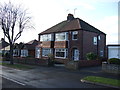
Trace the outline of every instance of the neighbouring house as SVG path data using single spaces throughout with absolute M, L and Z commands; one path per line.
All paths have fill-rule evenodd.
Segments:
M 120 44 L 111 44 L 107 45 L 107 55 L 108 59 L 113 58 L 119 58 L 120 60 Z
M 0 53 L 4 53 L 4 54 L 8 52 L 10 49 L 9 43 L 4 40 L 4 39 L 3 37 L 0 41 Z
M 73 18 L 75 17 L 71 14 L 68 14 L 67 19 L 68 20 L 63 21 L 52 27 L 38 34 L 39 38 L 39 43 L 36 47 L 36 58 L 40 58 L 43 59 L 48 58 L 48 57 L 50 54 L 53 55 L 54 59 L 57 61 L 62 62 L 60 63 L 65 63 L 72 60 L 76 61 L 81 60 L 86 60 L 86 54 L 90 52 L 92 52 L 98 55 L 98 56 L 105 57 L 106 39 L 106 34 L 103 32 L 94 27 L 81 19 L 77 18 Z
M 18 57 L 35 57 L 35 46 L 38 45 L 38 41 L 37 40 L 33 40 L 29 42 L 24 44 L 25 43 L 20 43 L 15 45 L 14 48 L 13 52 L 13 56 Z
M 20 42 L 19 44 L 17 43 L 15 43 L 13 52 L 13 56 L 16 57 L 20 57 L 21 55 L 21 50 L 24 46 L 24 43 Z

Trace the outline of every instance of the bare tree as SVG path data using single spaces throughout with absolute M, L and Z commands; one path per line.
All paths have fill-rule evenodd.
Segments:
M 23 32 L 26 27 L 30 27 L 31 26 L 30 21 L 31 21 L 31 17 L 28 16 L 26 11 L 28 10 L 23 10 L 20 5 L 18 6 L 16 6 L 10 2 L 9 3 L 5 3 L 2 5 L 0 5 L 0 25 L 2 29 L 5 36 L 5 38 L 6 36 L 8 40 L 10 45 L 10 64 L 14 64 L 13 59 L 13 47 L 15 43 L 16 40 L 20 37 L 22 32 Z

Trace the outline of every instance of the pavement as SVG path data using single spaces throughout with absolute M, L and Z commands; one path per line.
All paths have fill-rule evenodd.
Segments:
M 94 67 L 90 67 L 82 68 L 79 70 L 75 70 L 77 71 L 67 69 L 63 66 L 47 67 L 40 66 L 36 66 L 35 68 L 27 70 L 21 70 L 10 68 L 4 66 L 0 66 L 2 71 L 3 72 L 0 72 L 1 75 L 12 79 L 17 81 L 25 85 L 26 85 L 37 88 L 107 88 L 109 87 L 99 85 L 95 85 L 86 83 L 82 83 L 80 80 L 85 77 L 88 76 L 100 76 L 110 78 L 116 79 L 120 79 L 120 77 L 117 75 L 110 74 L 102 72 L 101 67 L 101 66 Z

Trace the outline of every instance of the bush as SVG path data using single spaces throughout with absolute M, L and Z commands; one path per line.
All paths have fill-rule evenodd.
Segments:
M 49 54 L 48 57 L 48 66 L 54 66 L 54 62 L 55 64 L 54 59 L 54 58 L 53 54 Z
M 89 53 L 87 53 L 86 56 L 87 60 L 96 60 L 97 56 L 97 55 L 91 52 Z
M 120 65 L 120 59 L 116 58 L 112 58 L 108 59 L 108 62 L 111 64 L 116 64 Z

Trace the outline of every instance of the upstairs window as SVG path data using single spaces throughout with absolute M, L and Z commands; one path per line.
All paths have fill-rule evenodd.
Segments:
M 44 34 L 46 35 L 41 35 L 40 37 L 40 41 L 52 41 L 52 34 Z
M 78 38 L 78 31 L 73 31 L 72 34 L 72 40 L 77 40 Z
M 97 45 L 97 37 L 93 37 L 93 44 L 96 45 Z
M 56 33 L 55 36 L 55 41 L 64 41 L 68 40 L 68 33 L 66 32 L 62 32 L 64 33 Z

